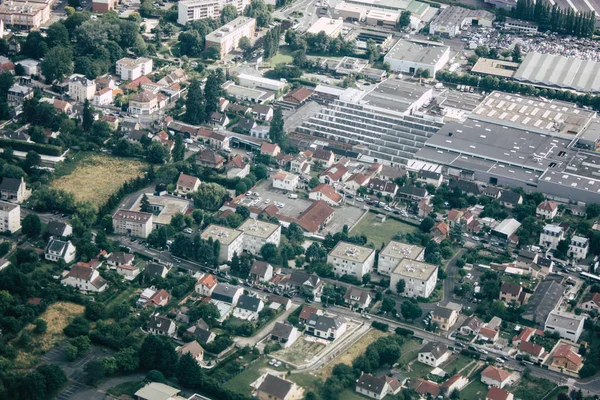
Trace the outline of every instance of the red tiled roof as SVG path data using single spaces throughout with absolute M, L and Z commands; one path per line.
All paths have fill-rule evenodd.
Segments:
M 488 378 L 498 382 L 503 382 L 511 376 L 511 373 L 503 369 L 494 367 L 495 366 L 488 366 L 482 373 L 481 375 Z
M 200 278 L 197 283 L 205 286 L 210 289 L 214 287 L 218 283 L 217 279 L 214 275 L 208 274 Z
M 342 200 L 342 196 L 338 193 L 337 193 L 333 187 L 327 184 L 320 184 L 311 190 L 311 193 L 316 192 L 320 192 L 336 203 L 338 203 Z
M 542 353 L 543 355 L 544 349 L 542 346 L 531 342 L 526 341 L 522 341 L 519 345 L 519 350 L 528 354 L 535 355 L 533 356 L 540 357 Z
M 299 102 L 302 102 L 306 100 L 313 92 L 312 90 L 305 87 L 300 87 L 290 92 L 285 96 L 286 98 L 290 97 Z
M 316 314 L 319 310 L 319 309 L 313 306 L 311 306 L 305 305 L 302 309 L 299 315 L 299 318 L 302 319 L 308 320 L 309 319 L 311 314 Z
M 459 380 L 462 379 L 467 379 L 467 378 L 459 374 L 456 374 L 444 382 L 442 383 L 441 387 L 444 388 L 448 388 Z
M 489 390 L 486 396 L 486 399 L 493 400 L 504 400 L 508 399 L 511 393 L 502 389 L 492 386 Z
M 196 183 L 199 179 L 196 177 L 184 174 L 185 173 L 180 173 L 180 175 L 177 182 L 177 186 L 182 186 L 190 189 L 194 187 Z
M 558 207 L 556 203 L 546 200 L 538 205 L 537 208 L 545 211 L 554 212 Z
M 278 147 L 279 147 L 278 144 L 274 143 L 276 144 L 265 142 L 261 145 L 261 150 L 260 148 L 261 153 L 272 155 L 273 155 Z
M 432 382 L 419 378 L 415 382 L 411 384 L 411 387 L 418 393 L 422 395 L 430 394 L 436 398 L 440 393 L 440 386 L 436 383 Z
M 136 90 L 138 89 L 140 85 L 146 84 L 153 83 L 149 78 L 145 76 L 142 76 L 138 78 L 125 85 L 124 88 L 128 90 Z
M 339 163 L 333 165 L 329 168 L 320 174 L 322 175 L 320 176 L 329 176 L 330 179 L 334 181 L 338 181 L 340 179 L 348 172 L 348 168 L 345 166 Z
M 349 178 L 348 181 L 353 181 L 362 186 L 363 185 L 369 180 L 369 177 L 361 173 L 356 173 Z
M 581 355 L 578 354 L 573 351 L 571 346 L 567 344 L 561 344 L 554 354 L 554 358 L 561 357 L 566 358 L 569 362 L 573 363 L 578 366 L 580 365 L 583 359 Z
M 479 334 L 491 339 L 495 338 L 498 332 L 497 331 L 484 326 L 480 328 Z
M 442 235 L 447 235 L 449 231 L 449 228 L 445 221 L 441 221 L 435 226 L 434 227 L 432 230 L 436 230 L 435 229 L 439 230 Z
M 462 213 L 460 210 L 453 209 L 449 211 L 447 218 L 447 220 L 452 221 L 456 221 Z
M 309 206 L 298 218 L 297 223 L 304 229 L 309 232 L 317 232 L 319 228 L 330 215 L 334 213 L 334 211 L 326 202 L 322 200 L 318 200 Z

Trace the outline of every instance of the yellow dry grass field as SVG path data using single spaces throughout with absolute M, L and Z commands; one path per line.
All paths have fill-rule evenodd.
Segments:
M 387 334 L 383 332 L 375 329 L 371 329 L 343 353 L 339 355 L 334 359 L 326 364 L 321 371 L 321 376 L 323 380 L 327 379 L 331 374 L 333 367 L 337 364 L 343 363 L 350 366 L 355 358 L 365 353 L 367 347 L 381 337 Z
M 131 179 L 142 175 L 142 172 L 146 164 L 140 161 L 102 155 L 90 155 L 83 158 L 71 174 L 63 176 L 53 181 L 51 185 L 53 188 L 63 190 L 73 194 L 77 202 L 88 201 L 97 207 L 105 203 L 111 195 L 117 191 L 125 182 Z
M 37 357 L 53 348 L 56 344 L 64 339 L 63 329 L 77 316 L 83 315 L 85 307 L 74 303 L 64 302 L 58 302 L 49 306 L 43 314 L 39 318 L 47 321 L 47 331 L 43 334 L 39 335 L 31 332 L 34 327 L 31 323 L 23 329 L 31 334 L 32 340 L 30 347 L 32 352 L 19 351 L 15 362 L 16 368 L 30 368 L 35 364 Z

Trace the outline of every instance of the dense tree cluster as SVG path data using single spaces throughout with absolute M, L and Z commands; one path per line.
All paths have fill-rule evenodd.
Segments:
M 350 56 L 354 55 L 356 47 L 356 42 L 353 40 L 347 41 L 342 38 L 341 35 L 335 38 L 331 38 L 323 31 L 317 34 L 306 33 L 303 36 L 294 30 L 290 29 L 285 32 L 285 41 L 293 51 L 302 50 L 306 52 L 306 53 L 330 56 Z
M 549 30 L 560 33 L 569 34 L 586 37 L 590 37 L 594 34 L 596 20 L 594 11 L 584 12 L 576 12 L 571 8 L 563 9 L 559 8 L 558 4 L 544 1 L 522 0 L 518 0 L 516 5 L 512 10 L 512 15 L 516 18 L 537 22 L 541 30 Z

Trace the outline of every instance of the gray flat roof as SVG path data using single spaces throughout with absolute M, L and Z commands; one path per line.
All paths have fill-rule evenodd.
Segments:
M 396 79 L 389 79 L 380 83 L 370 92 L 362 98 L 361 102 L 381 108 L 390 109 L 401 112 L 408 110 L 413 103 L 421 98 L 428 92 L 432 91 L 432 88 L 419 85 Z
M 508 126 L 521 127 L 530 130 L 570 138 L 584 130 L 594 116 L 595 112 L 584 110 L 571 103 L 506 93 L 498 91 L 493 91 L 478 105 L 471 115 L 472 119 L 495 122 Z
M 390 58 L 407 61 L 415 62 L 425 64 L 434 65 L 445 53 L 449 51 L 449 47 L 436 42 L 424 41 L 415 41 L 400 39 L 385 56 Z
M 571 57 L 567 57 L 559 55 L 543 54 L 535 52 L 530 52 L 525 57 L 521 65 L 514 75 L 514 79 L 543 85 L 564 88 L 568 88 L 584 92 L 596 92 L 600 91 L 600 63 L 589 60 L 583 60 Z
M 380 253 L 380 255 L 402 259 L 402 258 L 415 259 L 424 251 L 423 247 L 400 242 L 391 240 L 388 244 Z
M 600 194 L 600 155 L 580 152 L 570 162 L 560 169 L 550 169 L 541 176 L 540 181 L 557 184 L 572 189 L 577 189 Z
M 466 93 L 453 90 L 445 90 L 436 97 L 437 101 L 441 108 L 448 107 L 458 109 L 470 112 L 472 111 L 479 105 L 483 98 L 480 94 L 473 93 Z
M 274 224 L 250 218 L 249 218 L 237 229 L 245 233 L 245 234 L 262 238 L 268 238 L 276 231 L 282 227 L 278 224 Z
M 211 224 L 202 232 L 201 237 L 202 239 L 207 240 L 208 238 L 212 238 L 215 241 L 219 240 L 223 245 L 228 245 L 232 243 L 236 238 L 243 234 L 243 232 L 227 227 Z
M 448 27 L 449 26 L 460 26 L 465 19 L 481 18 L 493 21 L 496 17 L 490 12 L 482 10 L 473 10 L 455 6 L 451 6 L 443 9 L 438 16 L 432 23 Z
M 433 264 L 407 259 L 405 257 L 398 265 L 394 270 L 393 274 L 399 275 L 405 277 L 426 281 L 430 278 L 432 274 L 436 273 L 438 266 Z
M 342 242 L 340 241 L 329 254 L 330 256 L 350 261 L 353 261 L 362 263 L 366 261 L 371 254 L 375 251 L 374 249 L 346 242 Z

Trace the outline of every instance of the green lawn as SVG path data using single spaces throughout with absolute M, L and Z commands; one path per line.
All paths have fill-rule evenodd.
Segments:
M 354 235 L 359 235 L 363 234 L 367 236 L 369 243 L 373 243 L 378 249 L 382 243 L 386 244 L 398 233 L 405 233 L 414 232 L 418 229 L 413 226 L 388 217 L 384 223 L 377 222 L 376 217 L 377 213 L 370 212 L 350 231 Z
M 271 58 L 270 63 L 271 63 L 271 67 L 274 67 L 279 64 L 285 64 L 292 63 L 293 59 L 292 53 L 293 53 L 289 47 L 290 46 L 281 46 L 277 54 Z
M 125 382 L 113 387 L 108 389 L 108 393 L 114 396 L 119 397 L 123 395 L 134 396 L 135 391 L 136 392 L 144 386 L 144 381 L 128 381 L 130 382 Z
M 399 361 L 402 366 L 413 360 L 417 358 L 419 350 L 422 346 L 422 345 L 419 341 L 414 339 L 410 339 L 403 343 L 401 347 L 401 356 Z
M 294 382 L 305 389 L 305 393 L 311 391 L 317 393 L 323 382 L 321 379 L 309 373 L 302 373 L 300 374 L 289 374 L 288 379 Z
M 433 369 L 432 367 L 417 361 L 414 361 L 410 367 L 410 371 L 407 371 L 407 368 L 405 368 L 405 374 L 408 378 L 413 379 L 422 378 L 426 378 L 427 376 Z
M 471 383 L 460 392 L 460 398 L 465 399 L 474 400 L 478 400 L 485 399 L 488 391 L 488 387 L 483 383 L 482 383 L 480 379 L 480 375 L 479 374 L 472 378 Z
M 340 399 L 349 400 L 362 400 L 369 399 L 369 398 L 358 394 L 352 389 L 346 389 L 341 392 L 339 397 Z
M 265 373 L 267 369 L 278 370 L 282 371 L 285 369 L 283 364 L 279 369 L 268 365 L 268 358 L 264 358 L 253 364 L 243 372 L 235 376 L 224 384 L 225 387 L 230 389 L 233 391 L 246 395 L 250 395 L 252 391 L 250 384 L 260 377 L 261 375 Z
M 461 355 L 459 355 L 459 356 L 447 364 L 442 366 L 443 369 L 447 372 L 452 375 L 454 370 L 455 368 L 457 372 L 458 373 L 462 369 L 475 360 L 472 360 L 474 359 Z M 466 372 L 468 371 L 463 371 Z
M 517 398 L 532 400 L 544 398 L 550 391 L 554 390 L 558 386 L 553 382 L 546 379 L 530 376 L 527 378 L 522 378 L 519 382 L 516 388 L 513 392 L 514 396 Z

